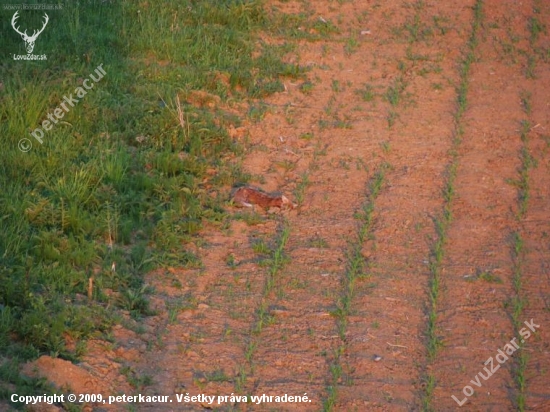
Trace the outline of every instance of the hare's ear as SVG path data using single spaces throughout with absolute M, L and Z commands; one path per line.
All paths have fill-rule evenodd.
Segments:
M 292 209 L 296 207 L 297 205 L 291 202 L 286 196 L 282 195 L 281 197 L 282 203 L 283 205 L 287 205 Z

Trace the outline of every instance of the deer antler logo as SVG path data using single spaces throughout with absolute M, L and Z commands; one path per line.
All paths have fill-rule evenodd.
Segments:
M 45 28 L 49 20 L 48 14 L 44 13 L 45 20 L 43 26 L 40 30 L 35 30 L 32 36 L 28 36 L 26 32 L 21 32 L 16 26 L 16 21 L 18 17 L 18 11 L 16 11 L 13 17 L 11 22 L 12 26 L 17 33 L 20 34 L 25 43 L 25 46 L 28 54 L 31 54 L 34 48 L 36 39 Z

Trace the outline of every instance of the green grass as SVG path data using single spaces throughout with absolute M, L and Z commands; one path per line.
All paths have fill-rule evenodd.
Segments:
M 344 51 L 346 56 L 349 56 L 357 52 L 357 51 L 359 47 L 359 42 L 355 33 L 351 33 L 348 39 L 345 41 L 344 46 Z
M 234 380 L 229 376 L 228 376 L 224 370 L 220 368 L 217 369 L 205 375 L 208 382 L 231 382 Z
M 405 32 L 408 36 L 408 41 L 412 43 L 422 41 L 424 41 L 433 36 L 433 29 L 422 22 L 420 13 L 417 13 L 412 19 L 408 21 L 404 24 L 403 28 Z
M 314 84 L 310 81 L 305 81 L 299 86 L 300 91 L 306 95 L 310 95 L 312 92 L 314 88 Z
M 401 76 L 397 76 L 391 85 L 389 85 L 386 91 L 383 96 L 386 101 L 390 104 L 390 108 L 386 117 L 388 128 L 392 128 L 399 116 L 399 113 L 397 112 L 397 108 L 403 101 L 403 94 L 407 85 L 405 81 Z
M 253 251 L 257 254 L 264 255 L 268 255 L 270 251 L 269 247 L 265 241 L 266 240 L 260 239 L 254 242 L 252 246 Z
M 502 284 L 503 282 L 501 278 L 495 275 L 489 271 L 481 271 L 477 276 L 478 279 L 490 283 L 495 283 Z
M 365 102 L 371 102 L 375 100 L 376 94 L 372 85 L 368 84 L 364 84 L 363 88 L 355 90 L 355 93 Z
M 399 75 L 394 81 L 388 88 L 384 96 L 387 102 L 393 107 L 397 107 L 402 100 L 402 95 L 406 87 L 406 83 L 403 78 Z
M 297 185 L 294 191 L 294 198 L 297 205 L 300 206 L 303 204 L 305 197 L 305 192 L 310 183 L 309 178 L 309 172 L 305 172 L 301 174 L 299 183 Z
M 238 212 L 232 217 L 236 220 L 241 220 L 247 223 L 247 225 L 252 226 L 253 226 L 264 223 L 265 220 L 263 216 L 257 212 L 253 211 L 252 212 L 248 211 L 244 211 L 242 212 Z
M 228 136 L 228 126 L 239 126 L 240 118 L 226 109 L 231 101 L 250 101 L 252 119 L 262 118 L 264 107 L 256 100 L 282 90 L 283 77 L 302 78 L 305 71 L 301 66 L 282 61 L 289 47 L 266 45 L 259 40 L 258 31 L 270 27 L 278 15 L 267 15 L 261 1 L 168 1 L 160 3 L 111 2 L 93 1 L 65 4 L 62 11 L 50 11 L 50 25 L 37 40 L 34 53 L 47 54 L 48 60 L 38 62 L 6 60 L 0 68 L 3 88 L 0 94 L 0 132 L 5 138 L 0 158 L 0 185 L 4 192 L 0 202 L 0 309 L 0 355 L 26 361 L 46 352 L 72 360 L 76 355 L 65 347 L 65 334 L 79 341 L 106 333 L 117 320 L 117 308 L 129 310 L 135 318 L 150 315 L 143 275 L 158 266 L 201 267 L 200 259 L 187 249 L 205 223 L 222 226 L 227 219 L 224 195 L 210 196 L 204 186 L 210 185 L 220 190 L 248 179 L 230 160 L 243 153 L 243 148 Z M 18 142 L 41 124 L 42 120 L 100 64 L 107 73 L 50 131 L 45 132 L 42 145 L 32 139 L 34 147 L 25 154 L 18 149 Z M 0 19 L 7 35 L 3 42 L 4 49 L 17 54 L 24 53 L 22 41 L 8 25 L 13 12 L 1 9 Z M 40 14 L 21 13 L 20 21 L 28 25 L 39 24 Z M 94 279 L 90 300 L 85 299 L 90 279 Z M 21 386 L 19 379 L 11 375 L 5 382 Z M 0 393 L 5 397 L 5 385 L 0 383 Z M 109 291 L 117 292 L 120 298 L 114 299 Z M 206 171 L 213 169 L 219 172 L 214 176 Z M 194 90 L 202 93 L 200 102 Z M 254 216 L 245 216 L 252 223 Z
M 123 366 L 120 370 L 120 373 L 126 377 L 127 381 L 131 386 L 139 391 L 143 391 L 146 386 L 150 386 L 153 382 L 153 378 L 148 375 L 141 375 L 136 371 L 132 368 L 127 366 Z
M 406 38 L 408 43 L 415 43 L 429 40 L 434 34 L 434 29 L 422 20 L 426 13 L 425 8 L 426 5 L 424 0 L 418 0 L 413 3 L 406 4 L 405 7 L 410 7 L 415 11 L 414 15 L 409 16 L 403 24 L 393 29 L 393 33 L 398 37 Z M 439 29 L 442 34 L 444 34 L 444 27 L 439 23 L 445 20 L 434 15 L 433 19 L 435 27 Z
M 528 27 L 530 35 L 529 39 L 532 46 L 536 44 L 541 34 L 546 34 L 547 30 L 546 29 L 546 25 L 539 20 L 537 16 L 531 16 L 528 21 Z
M 276 14 L 272 19 L 270 29 L 272 33 L 287 39 L 304 39 L 310 41 L 314 41 L 331 38 L 332 36 L 340 33 L 339 29 L 332 21 L 317 17 L 314 12 L 307 10 L 307 11 L 293 14 L 287 13 Z

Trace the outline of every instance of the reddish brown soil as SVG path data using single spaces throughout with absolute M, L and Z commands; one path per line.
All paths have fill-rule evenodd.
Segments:
M 448 229 L 437 306 L 438 335 L 443 343 L 432 363 L 427 354 L 427 335 L 431 255 L 437 235 L 434 223 L 446 204 L 443 195 L 457 125 L 455 119 L 459 71 L 472 29 L 474 1 L 424 2 L 420 12 L 412 1 L 350 2 L 268 2 L 285 13 L 311 12 L 312 18 L 331 20 L 341 32 L 319 41 L 285 39 L 297 46 L 288 59 L 310 67 L 311 92 L 300 91 L 301 81 L 285 81 L 286 91 L 266 100 L 270 108 L 263 119 L 247 128 L 250 144 L 244 160 L 245 171 L 264 177 L 263 190 L 282 192 L 293 201 L 305 173 L 309 178 L 302 206 L 279 214 L 261 213 L 262 222 L 253 226 L 236 219 L 227 229 L 208 228 L 194 251 L 202 258 L 203 269 L 158 271 L 147 277 L 156 290 L 153 300 L 160 314 L 147 320 L 142 334 L 121 333 L 113 347 L 89 353 L 80 367 L 93 377 L 93 390 L 149 394 L 195 394 L 308 395 L 311 403 L 199 405 L 167 404 L 136 405 L 136 410 L 188 410 L 319 411 L 329 398 L 329 387 L 336 385 L 334 411 L 422 411 L 428 373 L 436 379 L 431 404 L 434 411 L 458 410 L 452 395 L 463 400 L 462 390 L 484 367 L 483 363 L 516 336 L 513 323 L 514 273 L 521 270 L 519 297 L 524 303 L 519 320 L 533 320 L 541 328 L 525 342 L 525 410 L 550 411 L 550 3 L 542 1 L 485 0 L 476 53 L 468 78 L 468 105 L 461 122 L 464 133 L 457 150 L 458 165 L 451 208 L 453 219 Z M 339 333 L 334 312 L 342 294 L 351 245 L 357 234 L 356 212 L 369 200 L 369 182 L 384 163 L 389 164 L 380 194 L 374 201 L 374 222 L 368 239 L 362 246 L 366 277 L 356 283 L 344 338 Z M 469 411 L 518 411 L 517 357 L 513 357 L 479 388 L 462 408 Z M 276 274 L 273 292 L 263 295 L 268 270 L 252 246 L 262 239 L 273 248 L 285 223 L 290 229 L 285 266 Z M 519 217 L 518 182 L 524 144 L 538 165 L 529 171 L 529 197 L 525 215 Z M 131 386 L 117 374 L 114 365 L 130 367 L 137 377 L 150 376 L 153 381 Z M 528 22 L 534 15 L 547 24 L 547 31 L 531 44 Z M 401 78 L 405 85 L 398 103 L 393 106 L 383 95 Z M 255 334 L 261 302 L 268 308 L 270 322 Z M 376 94 L 372 101 L 363 101 L 356 91 L 369 83 Z M 514 254 L 513 233 L 519 233 L 524 241 L 520 262 Z M 535 78 L 527 78 L 528 55 L 536 55 Z M 521 121 L 530 121 L 531 128 L 524 143 L 521 138 Z M 38 368 L 55 383 L 57 369 Z M 331 368 L 341 366 L 342 373 L 335 385 Z M 529 92 L 531 108 L 528 112 L 520 100 Z M 76 373 L 70 385 L 85 387 Z M 416 20 L 418 39 L 410 37 Z M 344 347 L 340 358 L 334 352 Z

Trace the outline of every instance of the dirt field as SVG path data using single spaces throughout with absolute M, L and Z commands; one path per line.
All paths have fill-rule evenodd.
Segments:
M 310 68 L 305 82 L 285 82 L 286 91 L 266 99 L 262 119 L 235 133 L 235 139 L 249 139 L 243 162 L 245 171 L 264 177 L 266 191 L 281 191 L 300 205 L 282 213 L 250 215 L 222 230 L 212 228 L 204 232 L 196 251 L 204 263 L 204 269 L 158 271 L 147 276 L 157 293 L 151 298 L 160 315 L 146 319 L 141 335 L 119 327 L 113 334 L 116 344 L 92 341 L 85 365 L 93 379 L 74 375 L 73 384 L 96 391 L 171 395 L 174 403 L 134 405 L 133 410 L 362 411 L 458 410 L 479 411 L 550 410 L 550 3 L 543 1 L 386 1 L 325 2 L 268 2 L 284 13 L 310 12 L 313 18 L 340 31 L 314 41 L 286 36 L 283 41 L 296 46 L 287 58 Z M 252 404 L 229 400 L 234 395 L 307 396 L 310 402 Z M 227 403 L 177 403 L 175 395 L 229 395 Z M 110 410 L 127 410 L 128 405 L 110 406 Z M 283 42 L 282 38 L 264 38 L 271 42 Z

